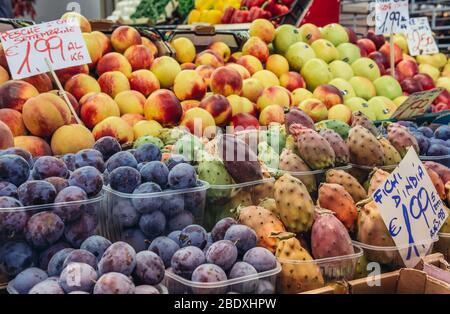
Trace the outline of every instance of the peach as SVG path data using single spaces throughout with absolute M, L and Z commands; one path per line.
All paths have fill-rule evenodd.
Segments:
M 155 75 L 158 79 L 162 88 L 168 88 L 172 87 L 174 82 L 175 78 L 181 70 L 180 66 L 176 60 L 170 57 L 166 56 L 161 56 L 163 57 L 156 58 L 151 66 L 151 70 Z
M 325 104 L 327 108 L 328 109 L 329 109 L 335 105 L 339 104 L 343 104 L 344 102 L 343 96 L 338 88 L 332 85 L 328 84 L 322 84 L 324 85 L 320 85 L 314 90 L 313 95 L 313 97 L 319 100 Z
M 147 120 L 155 120 L 165 127 L 175 126 L 180 120 L 183 113 L 181 105 L 177 97 L 172 91 L 164 89 L 160 89 L 152 93 L 147 100 L 144 106 L 144 113 Z
M 231 95 L 227 97 L 227 98 L 232 108 L 232 116 L 234 116 L 240 113 L 248 113 L 257 116 L 257 109 L 255 104 L 249 100 L 247 98 L 236 95 Z
M 24 104 L 22 113 L 23 120 L 26 127 L 32 135 L 43 137 L 49 137 L 61 126 L 69 124 L 71 120 L 71 112 L 66 103 L 58 96 L 52 93 L 44 93 L 30 99 Z
M 11 131 L 13 136 L 19 136 L 26 135 L 27 131 L 23 122 L 22 118 L 22 114 L 18 111 L 11 109 L 0 109 L 0 121 L 7 125 Z
M 301 88 L 305 88 L 306 84 L 303 78 L 299 73 L 291 71 L 283 74 L 279 77 L 280 85 L 285 88 L 292 92 L 296 89 Z
M 142 40 L 141 36 L 138 31 L 134 28 L 129 26 L 120 26 L 114 30 L 111 36 L 111 42 L 114 50 L 120 53 L 124 53 L 128 48 L 134 45 L 138 45 L 142 44 Z
M 301 88 L 294 90 L 292 93 L 292 101 L 291 105 L 292 107 L 296 107 L 303 101 L 310 98 L 313 98 L 313 95 L 310 91 L 305 88 Z
M 258 80 L 254 78 L 250 78 L 243 81 L 242 94 L 243 97 L 245 97 L 251 101 L 256 103 L 258 99 L 261 95 L 264 89 L 264 87 L 262 83 Z
M 210 65 L 216 68 L 223 66 L 224 66 L 224 60 L 222 56 L 218 53 L 217 52 L 210 49 L 207 49 L 197 54 L 196 58 L 194 63 L 198 66 L 203 65 Z
M 39 91 L 32 85 L 26 82 L 22 81 L 8 81 L 0 86 L 0 108 L 8 108 L 13 109 L 18 111 L 22 111 L 22 107 L 27 100 L 31 98 L 39 95 Z
M 203 99 L 200 103 L 199 107 L 206 110 L 211 114 L 214 119 L 216 126 L 226 126 L 229 122 L 232 116 L 232 108 L 227 98 L 222 95 L 213 95 Z
M 299 29 L 299 32 L 304 42 L 310 45 L 311 44 L 316 40 L 321 38 L 321 33 L 319 29 L 316 25 L 309 23 L 305 23 L 307 24 L 303 24 Z
M 187 110 L 198 107 L 200 103 L 200 101 L 196 100 L 184 100 L 186 101 L 182 101 L 181 104 L 183 111 L 184 114 Z
M 234 63 L 230 63 L 225 66 L 231 68 L 237 71 L 238 71 L 241 76 L 243 80 L 250 78 L 251 76 L 247 69 L 244 67 L 238 64 Z
M 87 64 L 84 65 L 76 66 L 58 70 L 55 71 L 62 85 L 63 84 L 64 85 L 69 79 L 78 74 L 89 74 L 89 68 Z
M 2 84 L 6 82 L 10 79 L 9 73 L 8 72 L 4 67 L 0 66 L 0 84 Z
M 173 89 L 175 94 L 180 101 L 189 100 L 201 100 L 204 96 L 207 90 L 207 86 L 204 81 L 200 74 L 194 70 L 184 70 L 179 73 L 175 79 Z
M 328 119 L 337 120 L 339 120 L 346 123 L 350 125 L 352 120 L 352 112 L 350 108 L 342 104 L 339 104 L 332 107 L 328 110 Z
M 156 90 L 160 89 L 160 83 L 157 77 L 151 71 L 147 70 L 137 70 L 130 75 L 129 80 L 131 89 L 137 91 L 141 93 L 146 97 Z
M 100 75 L 107 72 L 116 71 L 122 72 L 127 78 L 132 74 L 132 69 L 131 65 L 125 57 L 121 54 L 114 52 L 105 55 L 100 59 L 97 65 L 97 74 Z
M 122 144 L 128 144 L 134 142 L 134 135 L 133 128 L 124 120 L 119 117 L 112 116 L 107 118 L 95 126 L 92 133 L 96 141 L 97 140 L 103 137 L 110 136 L 115 138 Z
M 39 137 L 33 136 L 19 136 L 14 138 L 14 147 L 19 148 L 26 150 L 31 153 L 33 157 L 46 156 L 52 156 L 52 151 L 49 144 L 43 139 Z
M 230 122 L 230 126 L 231 126 L 233 130 L 238 127 L 241 129 L 248 130 L 255 129 L 259 129 L 260 125 L 258 119 L 254 116 L 248 113 L 240 113 L 234 116 L 233 116 Z
M 107 36 L 103 33 L 99 31 L 95 31 L 91 33 L 96 37 L 98 42 L 99 42 L 101 48 L 102 54 L 103 55 L 108 54 L 106 53 L 112 52 L 112 46 L 111 41 L 108 36 Z
M 191 133 L 201 137 L 203 137 L 205 130 L 216 126 L 215 121 L 212 115 L 206 110 L 198 107 L 199 108 L 193 108 L 187 111 L 183 116 L 180 126 L 188 129 Z
M 157 57 L 158 55 L 158 49 L 156 45 L 149 39 L 145 37 L 142 37 L 142 44 L 151 50 L 152 53 L 154 57 Z
M 143 115 L 139 114 L 133 114 L 129 113 L 131 114 L 125 114 L 121 116 L 122 119 L 126 121 L 129 125 L 133 127 L 134 125 L 140 121 L 145 120 L 145 118 Z
M 259 121 L 260 125 L 264 126 L 268 126 L 272 123 L 275 123 L 284 124 L 285 120 L 285 115 L 283 107 L 281 107 L 277 105 L 272 105 L 268 106 L 262 110 L 259 117 Z
M 255 36 L 259 38 L 265 42 L 267 44 L 271 43 L 274 40 L 275 36 L 275 28 L 273 24 L 269 21 L 265 19 L 257 19 L 253 21 L 252 22 L 250 26 L 249 31 L 250 36 Z
M 194 61 L 196 54 L 196 49 L 192 41 L 185 37 L 178 37 L 172 41 L 170 45 L 174 48 L 176 55 L 176 60 L 180 63 L 191 63 Z
M 61 18 L 61 20 L 70 20 L 74 19 L 77 20 L 80 26 L 82 32 L 86 33 L 90 33 L 92 30 L 91 24 L 90 23 L 87 18 L 76 12 L 75 12 L 71 11 L 73 12 L 68 12 L 64 14 Z
M 273 105 L 277 105 L 283 108 L 289 108 L 291 103 L 291 98 L 289 92 L 285 89 L 279 86 L 273 86 L 264 89 L 262 95 L 258 98 L 257 103 L 257 107 L 260 112 L 268 106 Z
M 228 62 L 231 56 L 231 51 L 229 47 L 225 43 L 221 42 L 212 42 L 208 47 L 208 49 L 215 51 L 217 53 L 223 58 L 224 62 Z
M 215 70 L 212 74 L 210 80 L 210 87 L 212 92 L 216 94 L 220 94 L 224 96 L 228 96 L 234 94 L 238 95 L 241 93 L 243 81 L 241 76 L 238 71 L 228 67 L 220 67 Z
M 263 63 L 266 62 L 266 61 L 269 56 L 269 50 L 267 44 L 261 39 L 258 37 L 254 36 L 249 38 L 243 46 L 242 49 L 243 55 L 251 55 L 255 57 L 260 61 Z
M 90 130 L 83 126 L 78 124 L 71 124 L 73 125 L 68 125 L 58 128 L 53 135 L 51 141 L 51 148 L 54 155 L 62 155 L 70 153 L 76 153 L 84 149 L 90 149 L 94 147 L 95 141 L 94 137 L 90 131 Z
M 241 65 L 247 69 L 251 75 L 252 75 L 257 72 L 263 70 L 263 66 L 260 60 L 255 57 L 251 55 L 243 55 L 237 59 L 236 63 Z
M 118 94 L 124 91 L 130 90 L 130 83 L 128 79 L 122 72 L 116 71 L 108 72 L 103 74 L 99 77 L 98 82 L 101 88 L 101 91 L 105 93 L 114 98 Z
M 113 116 L 120 117 L 120 111 L 118 106 L 114 100 L 108 95 L 104 93 L 96 93 L 87 98 L 82 102 L 80 102 L 81 106 L 81 110 L 80 115 L 81 119 L 87 127 L 91 129 L 102 121 L 109 117 Z
M 143 136 L 148 136 L 148 135 L 156 137 L 158 137 L 163 129 L 163 128 L 157 121 L 153 120 L 149 121 L 145 120 L 137 122 L 133 127 L 134 136 L 135 140 Z
M 228 62 L 235 62 L 233 63 L 237 62 L 238 59 L 243 56 L 242 52 L 239 51 L 232 53 L 229 59 L 228 58 Z
M 14 138 L 12 133 L 10 129 L 6 124 L 1 121 L 0 122 L 0 149 L 4 149 L 9 148 L 14 146 Z
M 258 80 L 262 83 L 265 88 L 280 85 L 280 83 L 278 77 L 273 73 L 267 70 L 262 70 L 253 74 L 252 77 Z
M 279 77 L 283 74 L 289 72 L 289 64 L 286 58 L 281 55 L 277 54 L 273 54 L 268 57 L 266 64 L 266 70 L 270 71 Z
M 125 91 L 118 94 L 114 99 L 118 106 L 120 111 L 120 115 L 131 114 L 144 114 L 144 105 L 146 101 L 146 97 L 139 92 L 131 90 L 132 91 Z
M 213 66 L 209 65 L 203 65 L 199 66 L 195 69 L 200 75 L 208 86 L 210 85 L 210 78 L 215 69 Z
M 65 92 L 68 99 L 78 116 L 80 111 L 80 106 L 78 101 L 71 93 L 67 92 Z M 64 101 L 65 101 L 64 97 L 61 95 L 59 90 L 52 90 L 49 92 L 58 96 Z
M 29 77 L 22 79 L 24 81 L 29 83 L 35 87 L 39 92 L 39 93 L 43 93 L 51 91 L 53 89 L 53 85 L 52 81 L 49 76 L 45 73 Z
M 317 99 L 308 99 L 299 104 L 299 108 L 305 112 L 312 118 L 314 122 L 318 122 L 327 119 L 328 115 L 328 111 L 327 107 L 324 103 Z
M 90 68 L 94 68 L 95 66 L 103 55 L 103 48 L 101 44 L 98 40 L 96 35 L 91 33 L 83 33 L 83 37 L 92 62 L 89 65 Z
M 152 52 L 150 49 L 143 45 L 135 45 L 130 47 L 125 51 L 124 55 L 132 66 L 133 71 L 144 69 L 149 70 L 151 66 L 154 59 Z
M 182 63 L 180 66 L 182 70 L 194 70 L 198 67 L 193 63 Z
M 65 85 L 65 90 L 69 92 L 79 101 L 84 95 L 91 93 L 97 93 L 101 92 L 101 88 L 98 82 L 92 77 L 86 74 L 77 74 L 67 81 Z

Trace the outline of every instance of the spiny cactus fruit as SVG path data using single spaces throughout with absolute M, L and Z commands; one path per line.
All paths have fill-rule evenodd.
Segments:
M 382 186 L 382 185 L 387 179 L 390 175 L 390 173 L 385 171 L 384 170 L 375 168 L 369 177 L 370 177 L 369 182 L 368 195 L 371 196 L 378 188 Z
M 356 220 L 358 215 L 356 206 L 350 194 L 340 185 L 332 183 L 322 183 L 319 188 L 318 198 L 317 202 L 320 207 L 327 209 L 335 213 L 338 220 L 340 220 L 347 229 L 348 230 L 353 230 L 355 225 Z
M 354 250 L 351 239 L 347 230 L 340 220 L 335 217 L 331 212 L 322 211 L 318 213 L 313 224 L 311 234 L 311 242 L 312 254 L 315 259 L 319 259 L 331 257 L 345 256 L 346 255 L 354 254 Z
M 425 165 L 426 170 L 438 194 L 442 201 L 446 199 L 446 194 L 445 187 L 444 183 L 437 173 L 429 167 Z
M 319 267 L 314 262 L 311 256 L 300 244 L 299 240 L 295 238 L 295 234 L 287 233 L 272 234 L 279 240 L 275 254 L 282 267 L 282 269 L 277 278 L 277 292 L 285 294 L 295 294 L 323 287 L 325 283 Z
M 280 170 L 287 171 L 293 173 L 301 173 L 311 171 L 307 164 L 297 155 L 288 149 L 284 149 L 280 157 L 280 161 L 279 168 Z M 310 193 L 317 191 L 317 185 L 316 180 L 314 175 L 299 175 L 291 174 L 295 177 L 302 181 L 305 185 Z
M 278 239 L 270 236 L 272 232 L 284 232 L 286 231 L 284 226 L 280 219 L 273 213 L 269 210 L 263 207 L 257 206 L 248 206 L 237 209 L 239 222 L 246 225 L 251 228 L 256 232 L 258 239 L 258 246 L 264 247 L 274 253 L 277 247 Z
M 281 153 L 286 144 L 286 138 L 287 136 L 285 127 L 279 124 L 270 124 L 266 133 L 266 138 L 268 145 L 274 149 L 277 154 Z
M 352 127 L 359 126 L 361 126 L 365 128 L 371 132 L 374 136 L 376 136 L 380 133 L 372 121 L 363 113 L 359 111 L 352 113 Z
M 202 141 L 199 137 L 189 134 L 187 134 L 183 136 L 174 144 L 173 148 L 173 152 L 174 154 L 183 155 L 187 160 L 191 161 L 195 160 L 196 154 L 204 148 L 204 145 Z
M 329 129 L 321 129 L 319 132 L 320 135 L 326 139 L 331 146 L 335 154 L 336 165 L 348 165 L 350 157 L 349 149 L 347 145 L 340 135 L 333 130 Z
M 382 137 L 381 136 L 378 140 L 381 145 L 383 149 L 384 155 L 384 165 L 386 166 L 393 165 L 397 165 L 401 162 L 402 158 L 400 154 L 395 148 L 386 138 Z
M 290 130 L 290 126 L 294 124 L 300 124 L 307 128 L 314 130 L 315 130 L 315 127 L 314 122 L 310 116 L 305 112 L 297 107 L 293 107 L 285 116 L 285 129 L 287 133 L 287 134 L 291 134 Z
M 290 128 L 291 133 L 295 136 L 300 157 L 309 165 L 309 167 L 315 170 L 333 167 L 335 163 L 335 154 L 331 146 L 325 138 L 324 138 L 315 131 L 302 126 L 298 124 L 293 124 Z
M 358 180 L 348 173 L 342 170 L 331 169 L 327 171 L 326 176 L 326 183 L 334 183 L 343 186 L 346 191 L 350 194 L 354 202 L 358 202 L 367 198 L 367 192 L 358 181 Z
M 274 196 L 277 206 L 277 213 L 283 223 L 288 231 L 297 233 L 309 231 L 312 225 L 314 217 L 314 205 L 310 195 L 302 181 L 288 174 L 285 174 L 276 181 Z
M 198 166 L 198 176 L 200 180 L 204 180 L 213 185 L 228 185 L 233 184 L 233 180 L 225 168 L 225 167 L 221 160 L 218 159 L 211 156 L 207 157 L 205 152 L 202 160 Z M 207 193 L 208 197 L 215 200 L 225 198 L 229 198 L 231 193 L 231 189 L 213 189 L 208 189 Z
M 400 154 L 403 158 L 405 156 L 409 148 L 409 147 L 413 147 L 417 154 L 421 152 L 417 141 L 413 134 L 405 127 L 399 124 L 393 123 L 388 126 L 388 140 Z
M 264 199 L 269 198 L 273 198 L 274 192 L 274 181 L 270 180 L 267 180 L 267 182 L 265 181 L 259 184 L 250 187 L 250 192 L 252 200 L 252 204 L 257 204 L 263 200 Z M 265 176 L 265 179 L 269 179 L 271 174 L 266 172 L 262 174 Z
M 383 149 L 381 145 L 376 138 L 370 131 L 365 128 L 358 125 L 350 129 L 348 138 L 347 143 L 350 153 L 350 161 L 355 164 L 359 165 L 368 166 L 380 166 L 384 165 L 384 154 Z
M 425 165 L 435 171 L 441 178 L 445 184 L 448 182 L 450 182 L 450 168 L 448 168 L 445 166 L 436 162 L 431 161 L 427 161 L 423 163 L 425 164 Z
M 165 128 L 160 131 L 160 133 L 158 137 L 163 141 L 165 145 L 174 145 L 178 140 L 184 136 L 184 135 L 189 134 L 188 131 L 182 128 Z
M 344 121 L 329 119 L 331 120 L 324 120 L 319 122 L 315 124 L 316 129 L 319 130 L 325 128 L 334 130 L 337 133 L 345 140 L 347 139 L 350 128 L 350 127 L 347 123 L 343 122 Z
M 263 207 L 268 210 L 272 212 L 272 213 L 276 213 L 277 210 L 276 203 L 275 199 L 271 198 L 267 198 L 262 200 L 261 201 L 258 205 L 259 207 Z
M 449 215 L 447 219 L 442 226 L 440 230 L 441 233 L 445 233 L 450 234 L 450 209 L 444 205 L 444 209 L 446 210 Z
M 259 160 L 263 162 L 269 169 L 278 169 L 280 157 L 274 148 L 273 148 L 266 142 L 260 142 L 258 145 L 258 156 Z

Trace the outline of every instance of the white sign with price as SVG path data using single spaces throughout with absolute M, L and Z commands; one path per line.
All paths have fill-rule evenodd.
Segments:
M 410 19 L 407 31 L 407 39 L 409 50 L 411 56 L 416 56 L 422 54 L 434 54 L 439 52 L 439 51 L 434 38 L 427 17 L 422 17 L 420 18 L 412 18 Z
M 383 184 L 374 192 L 372 196 L 379 210 L 389 232 L 398 248 L 404 262 L 407 267 L 414 267 L 419 262 L 421 257 L 427 254 L 441 227 L 447 218 L 448 214 L 443 206 L 443 204 L 423 164 L 419 159 L 413 148 L 410 148 L 402 161 Z
M 380 35 L 404 32 L 407 30 L 409 18 L 409 9 L 408 0 L 376 0 L 375 13 L 375 18 L 376 22 L 375 25 L 375 34 Z

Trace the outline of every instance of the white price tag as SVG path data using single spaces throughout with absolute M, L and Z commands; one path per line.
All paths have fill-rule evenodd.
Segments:
M 44 23 L 0 33 L 1 40 L 13 79 L 20 79 L 48 72 L 49 71 L 46 59 L 50 62 L 54 70 L 91 63 L 91 59 L 79 25 L 78 21 L 74 20 L 58 20 L 50 22 Z
M 409 16 L 409 11 L 408 0 L 376 0 L 375 12 L 376 18 L 375 29 L 375 34 L 380 35 L 395 33 L 406 32 L 408 26 Z
M 419 159 L 413 148 L 410 148 L 404 158 L 399 165 L 391 174 L 385 182 L 374 192 L 372 196 L 380 212 L 390 234 L 399 250 L 404 262 L 407 267 L 414 267 L 420 260 L 423 255 L 427 254 L 441 227 L 447 218 L 448 214 L 444 208 L 441 200 L 423 164 Z
M 423 54 L 434 54 L 439 52 L 439 51 L 434 38 L 427 17 L 422 17 L 420 18 L 412 18 L 410 19 L 407 31 L 407 39 L 409 50 L 411 56 L 415 56 Z

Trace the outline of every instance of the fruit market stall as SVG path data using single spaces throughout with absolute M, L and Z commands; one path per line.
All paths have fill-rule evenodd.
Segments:
M 260 17 L 248 22 L 245 36 L 207 26 L 195 30 L 158 27 L 92 23 L 81 15 L 70 11 L 57 21 L 28 26 L 14 22 L 1 33 L 0 60 L 0 285 L 11 294 L 282 294 L 339 292 L 341 286 L 364 290 L 373 265 L 377 265 L 384 282 L 404 282 L 420 273 L 422 279 L 440 287 L 435 292 L 449 291 L 447 287 L 425 270 L 412 270 L 430 254 L 437 253 L 450 262 L 450 125 L 446 121 L 450 107 L 450 60 L 443 52 L 413 54 L 405 34 L 397 33 L 394 40 L 371 30 L 362 35 L 337 23 L 290 25 Z M 57 48 L 46 35 L 59 32 Z M 46 40 L 45 48 L 41 49 L 40 40 Z M 74 282 L 73 273 L 81 274 Z

